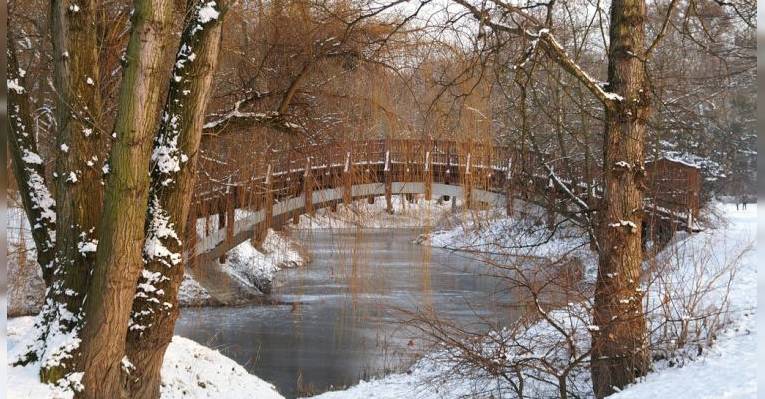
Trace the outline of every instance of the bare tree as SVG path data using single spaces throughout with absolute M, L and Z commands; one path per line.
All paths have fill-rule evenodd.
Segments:
M 173 78 L 165 104 L 151 159 L 151 182 L 149 190 L 149 204 L 143 252 L 144 266 L 138 281 L 128 329 L 126 355 L 131 364 L 128 379 L 128 397 L 158 398 L 161 379 L 160 372 L 165 352 L 173 336 L 174 326 L 180 310 L 177 296 L 184 272 L 183 240 L 190 234 L 196 234 L 196 221 L 188 218 L 193 192 L 204 114 L 212 85 L 212 78 L 218 62 L 223 18 L 229 7 L 229 1 L 218 1 L 214 7 L 204 0 L 189 0 L 185 25 L 172 74 Z

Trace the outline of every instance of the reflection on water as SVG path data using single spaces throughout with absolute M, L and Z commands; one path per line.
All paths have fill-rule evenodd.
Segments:
M 295 233 L 312 255 L 313 262 L 305 268 L 287 270 L 279 273 L 272 296 L 286 305 L 262 305 L 232 308 L 183 309 L 175 332 L 220 350 L 260 377 L 275 384 L 281 393 L 290 398 L 307 391 L 322 392 L 332 387 L 351 385 L 360 379 L 406 368 L 424 348 L 424 341 L 402 326 L 403 310 L 421 310 L 433 307 L 439 316 L 468 324 L 483 321 L 504 321 L 517 316 L 509 305 L 512 300 L 500 279 L 477 275 L 488 266 L 481 262 L 453 252 L 420 246 L 411 243 L 421 231 L 409 230 L 334 230 L 303 231 Z

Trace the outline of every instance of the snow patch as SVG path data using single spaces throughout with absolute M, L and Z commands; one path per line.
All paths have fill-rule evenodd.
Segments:
M 219 16 L 220 12 L 214 8 L 216 7 L 216 1 L 210 1 L 200 8 L 198 15 L 198 21 L 202 24 L 204 24 L 217 19 Z

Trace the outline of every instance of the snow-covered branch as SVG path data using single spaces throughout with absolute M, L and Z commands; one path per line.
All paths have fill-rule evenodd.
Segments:
M 620 95 L 605 90 L 601 82 L 593 78 L 572 59 L 561 45 L 547 28 L 542 28 L 535 32 L 518 27 L 511 26 L 492 20 L 490 10 L 480 9 L 466 0 L 454 0 L 465 8 L 479 21 L 497 31 L 509 33 L 515 35 L 524 36 L 532 40 L 532 46 L 540 48 L 568 73 L 578 80 L 597 98 L 607 107 L 611 107 L 624 100 Z M 513 8 L 513 12 L 533 21 L 527 14 Z M 530 57 L 530 53 L 526 58 Z
M 248 126 L 248 127 L 257 126 L 271 127 L 275 129 L 289 133 L 295 133 L 303 129 L 301 126 L 285 120 L 284 115 L 275 111 L 263 112 L 252 112 L 242 111 L 242 107 L 247 101 L 247 99 L 237 101 L 231 110 L 205 123 L 203 127 L 203 135 L 216 136 L 223 132 L 229 125 Z

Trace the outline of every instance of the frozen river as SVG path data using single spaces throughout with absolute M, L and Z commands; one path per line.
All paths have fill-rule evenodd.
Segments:
M 281 393 L 289 398 L 353 384 L 362 379 L 406 369 L 419 353 L 427 350 L 426 340 L 402 323 L 408 312 L 418 312 L 433 308 L 439 317 L 454 320 L 477 329 L 488 329 L 487 323 L 505 322 L 519 315 L 502 279 L 486 276 L 487 264 L 463 254 L 421 246 L 411 243 L 421 231 L 394 229 L 361 230 L 351 229 L 301 231 L 294 233 L 310 253 L 313 260 L 307 267 L 280 272 L 274 285 L 272 299 L 285 304 L 222 308 L 183 308 L 175 333 L 220 350 L 260 377 L 275 384 Z

